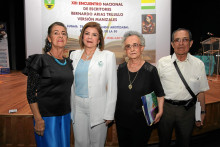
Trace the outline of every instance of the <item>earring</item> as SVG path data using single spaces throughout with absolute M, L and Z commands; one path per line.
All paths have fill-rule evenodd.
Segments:
M 51 42 L 48 41 L 47 44 L 48 49 L 51 49 L 52 45 Z
M 47 41 L 45 47 L 45 52 L 49 52 L 51 50 L 52 46 L 51 42 Z
M 125 59 L 125 63 L 126 61 L 128 64 L 129 59 L 126 55 Z

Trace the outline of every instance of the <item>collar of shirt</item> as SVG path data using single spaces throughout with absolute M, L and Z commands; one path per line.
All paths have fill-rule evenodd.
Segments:
M 187 58 L 183 61 L 179 61 L 178 58 L 177 59 L 175 52 L 171 57 L 172 62 L 176 61 L 177 62 L 188 62 L 186 61 L 190 62 L 191 58 L 192 55 L 189 53 L 187 53 Z

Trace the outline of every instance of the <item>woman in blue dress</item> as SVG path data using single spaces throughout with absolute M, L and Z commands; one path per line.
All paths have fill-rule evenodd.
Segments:
M 34 125 L 35 137 L 36 143 L 38 147 L 66 147 L 70 146 L 70 129 L 71 121 L 70 114 L 71 110 L 70 103 L 70 99 L 71 87 L 74 79 L 72 71 L 72 61 L 68 58 L 63 57 L 64 48 L 67 42 L 67 30 L 64 24 L 60 22 L 55 22 L 49 26 L 48 31 L 48 35 L 46 39 L 45 54 L 36 54 L 29 56 L 26 62 L 26 67 L 23 72 L 24 74 L 28 76 L 27 83 L 27 99 L 34 117 Z

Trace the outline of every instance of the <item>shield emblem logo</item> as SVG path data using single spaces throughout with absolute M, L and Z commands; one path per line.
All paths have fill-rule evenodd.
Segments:
M 44 0 L 44 4 L 46 8 L 50 10 L 54 7 L 55 3 L 55 0 Z

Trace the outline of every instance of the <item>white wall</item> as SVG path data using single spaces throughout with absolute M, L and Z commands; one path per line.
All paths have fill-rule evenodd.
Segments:
M 26 31 L 25 29 L 26 47 L 26 55 L 28 56 L 32 54 L 38 53 L 42 53 L 42 27 L 41 10 L 41 6 L 42 0 L 25 0 L 25 25 Z
M 156 1 L 157 13 L 157 25 L 156 46 L 157 47 L 156 54 L 156 61 L 158 61 L 161 57 L 166 56 L 170 54 L 170 46 L 171 28 L 171 0 L 158 0 Z

